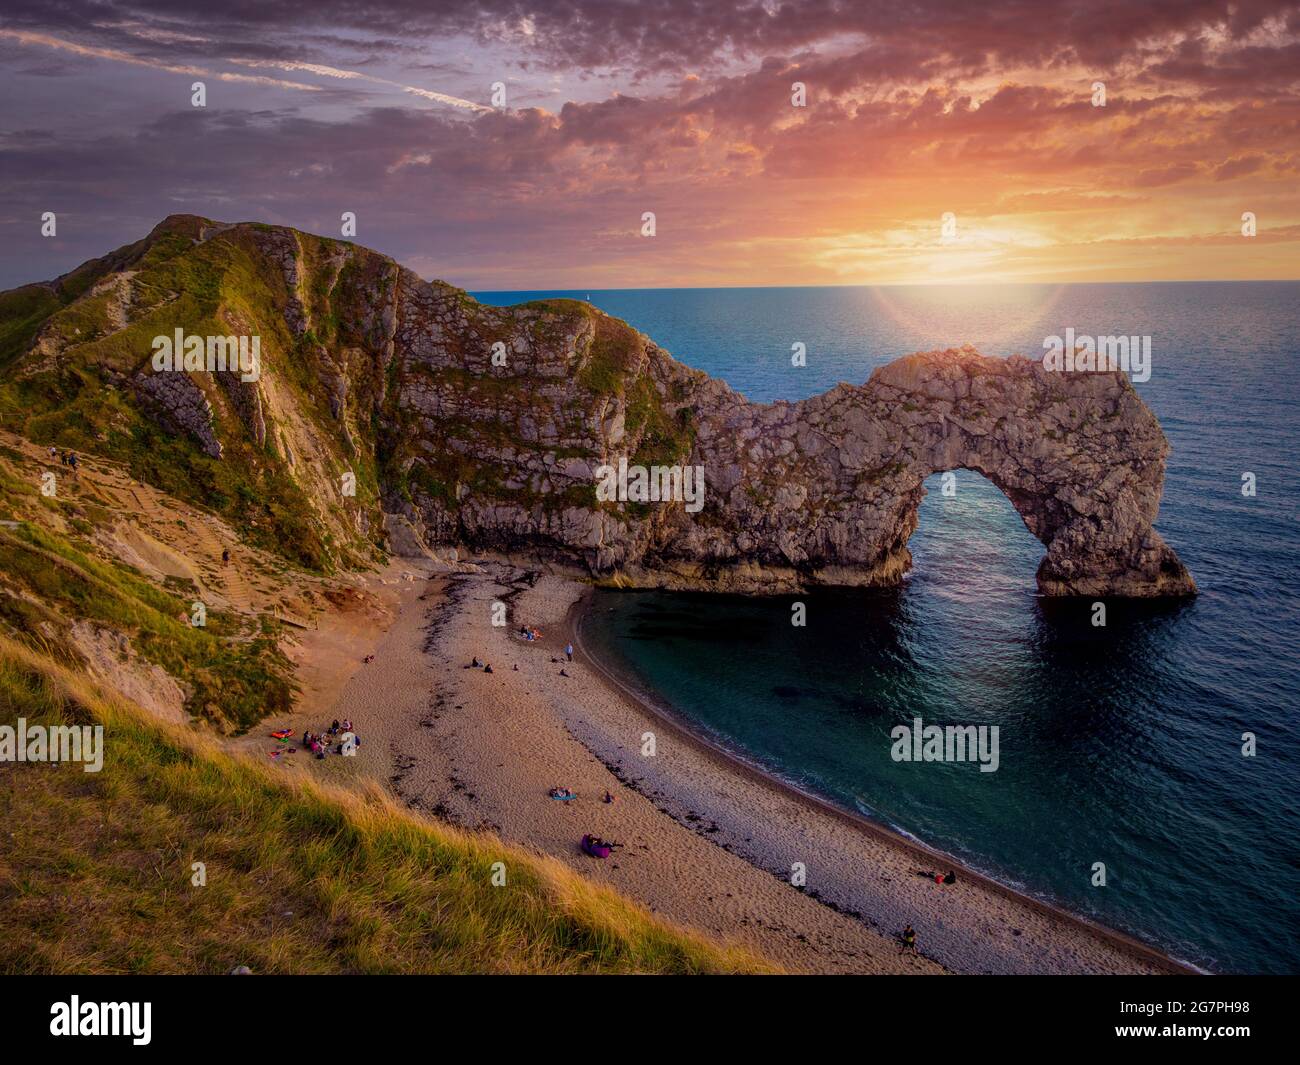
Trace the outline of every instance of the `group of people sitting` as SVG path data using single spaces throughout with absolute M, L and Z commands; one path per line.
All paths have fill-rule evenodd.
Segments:
M 352 754 L 360 745 L 360 739 L 353 730 L 352 722 L 348 719 L 341 721 L 335 719 L 330 727 L 322 734 L 305 730 L 303 734 L 303 745 L 319 759 L 324 759 L 331 750 L 337 754 Z
M 525 640 L 532 641 L 540 640 L 542 637 L 540 630 L 521 625 L 519 633 Z
M 570 800 L 577 797 L 576 791 L 568 787 L 562 786 L 551 787 L 548 793 L 549 797 L 562 800 Z M 606 789 L 602 801 L 607 804 L 614 803 L 614 796 Z
M 614 849 L 624 846 L 620 843 L 605 840 L 598 836 L 589 834 L 583 836 L 580 845 L 581 851 L 593 857 L 604 859 L 609 858 Z

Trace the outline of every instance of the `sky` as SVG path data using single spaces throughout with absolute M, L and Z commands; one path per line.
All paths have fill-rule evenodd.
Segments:
M 1300 1 L 1028 0 L 974 5 L 967 0 L 463 0 L 99 0 L 3 0 L 0 24 L 0 288 L 51 278 L 146 233 L 169 213 L 272 223 L 340 237 L 343 212 L 356 214 L 356 239 L 419 272 L 473 290 L 728 286 L 1295 279 L 1300 271 Z M 41 235 L 43 213 L 55 213 L 56 235 Z M 194 83 L 203 82 L 206 105 L 194 107 Z

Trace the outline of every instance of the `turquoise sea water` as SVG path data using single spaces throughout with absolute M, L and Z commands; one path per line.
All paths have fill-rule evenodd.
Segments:
M 1300 828 L 1298 715 L 1300 614 L 1300 284 L 1287 282 L 965 287 L 590 291 L 591 302 L 647 333 L 680 360 L 718 376 L 754 400 L 801 399 L 844 381 L 862 383 L 874 367 L 907 352 L 972 343 L 990 355 L 1039 355 L 1051 333 L 1151 335 L 1152 379 L 1136 385 L 1173 444 L 1158 529 L 1188 565 L 1202 590 L 1196 600 L 1169 606 L 1111 601 L 1105 629 L 1092 627 L 1087 606 L 1040 599 L 1032 576 L 1043 551 L 1003 496 L 977 473 L 958 471 L 956 497 L 944 498 L 934 476 L 912 540 L 915 570 L 899 590 L 807 595 L 808 627 L 790 626 L 790 600 L 651 593 L 600 592 L 587 638 L 676 710 L 723 743 L 833 802 L 893 825 L 998 877 L 1217 971 L 1300 971 Z M 890 729 L 920 716 L 927 724 L 998 724 L 1001 768 L 981 774 L 973 764 L 901 763 L 890 759 Z M 483 301 L 504 304 L 552 295 L 587 298 L 588 292 L 477 293 Z M 807 345 L 808 366 L 789 366 L 794 342 Z M 1090 886 L 1093 863 L 1106 864 L 1107 887 Z M 1242 497 L 1242 473 L 1256 474 L 1258 495 Z M 1257 736 L 1258 755 L 1242 757 L 1244 732 Z

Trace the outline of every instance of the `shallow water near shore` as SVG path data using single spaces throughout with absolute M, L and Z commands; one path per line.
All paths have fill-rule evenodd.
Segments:
M 695 726 L 794 783 L 939 847 L 1000 879 L 1218 971 L 1296 972 L 1300 917 L 1292 886 L 1300 861 L 1295 692 L 1300 689 L 1297 456 L 1300 452 L 1300 285 L 1293 283 L 977 287 L 973 288 L 708 290 L 590 293 L 593 304 L 630 321 L 686 362 L 714 374 L 756 400 L 804 398 L 845 379 L 860 384 L 874 367 L 906 352 L 973 342 L 986 354 L 1040 354 L 1044 337 L 1065 331 L 1152 335 L 1152 377 L 1135 387 L 1157 414 L 1173 447 L 1158 528 L 1190 568 L 1202 591 L 1194 601 L 1163 604 L 1110 601 L 1105 628 L 1092 626 L 1090 603 L 1037 597 L 1032 576 L 1043 551 L 1003 496 L 977 473 L 958 471 L 956 496 L 944 497 L 934 476 L 912 542 L 915 570 L 897 590 L 808 594 L 806 628 L 792 627 L 790 598 L 751 599 L 693 594 L 597 592 L 584 633 L 595 652 L 624 669 Z M 999 769 L 982 774 L 976 764 L 894 762 L 890 730 L 918 718 L 926 724 L 999 726 Z M 558 293 L 492 293 L 480 298 L 504 304 Z M 809 366 L 789 367 L 794 341 L 808 345 Z M 1240 494 L 1245 471 L 1257 475 L 1258 496 Z M 1258 756 L 1242 757 L 1244 732 L 1257 736 Z M 1096 862 L 1106 865 L 1107 886 L 1091 886 Z

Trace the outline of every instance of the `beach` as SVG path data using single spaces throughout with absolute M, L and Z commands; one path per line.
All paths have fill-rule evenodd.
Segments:
M 339 778 L 381 779 L 415 810 L 552 855 L 674 921 L 753 948 L 793 971 L 835 973 L 1150 973 L 1188 970 L 1153 950 L 1003 887 L 864 819 L 850 815 L 744 764 L 657 708 L 583 650 L 579 620 L 587 587 L 570 576 L 504 560 L 485 560 L 451 573 L 399 559 L 370 581 L 363 624 L 354 611 L 325 615 L 295 656 L 316 686 L 304 684 L 303 708 L 290 725 L 320 729 L 335 719 L 351 718 L 363 742 L 357 758 L 298 759 L 292 770 Z M 581 853 L 578 842 L 588 832 L 622 844 L 603 862 Z M 898 935 L 907 923 L 915 927 L 920 957 L 901 954 Z M 916 872 L 957 869 L 957 883 L 940 886 Z M 556 785 L 574 789 L 577 799 L 559 802 L 546 794 Z M 536 642 L 520 636 L 521 625 L 542 631 Z M 574 642 L 575 661 L 565 661 L 564 646 Z M 493 667 L 491 673 L 470 666 L 474 658 Z

